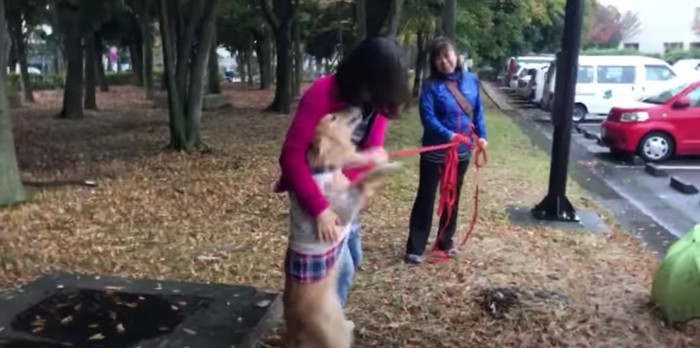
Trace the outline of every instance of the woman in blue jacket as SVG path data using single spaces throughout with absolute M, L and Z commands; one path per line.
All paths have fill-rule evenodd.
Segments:
M 472 107 L 474 130 L 479 140 L 475 146 L 486 147 L 486 128 L 483 115 L 483 108 L 480 95 L 478 81 L 475 76 L 462 67 L 458 59 L 459 55 L 454 44 L 446 38 L 438 38 L 433 41 L 429 52 L 430 76 L 423 85 L 420 97 L 420 116 L 424 130 L 422 140 L 422 146 L 436 145 L 450 142 L 456 137 L 463 137 L 471 131 L 469 117 L 460 107 L 453 95 L 447 87 L 449 81 L 455 81 L 457 88 Z M 445 150 L 422 153 L 420 160 L 419 183 L 417 194 L 411 214 L 405 260 L 409 263 L 420 264 L 430 235 L 436 194 L 440 179 Z M 465 143 L 458 147 L 458 160 L 457 194 L 449 223 L 445 213 L 441 218 L 438 231 L 444 230 L 442 238 L 438 241 L 437 248 L 451 257 L 456 257 L 458 252 L 454 244 L 453 239 L 457 224 L 458 203 L 461 189 L 471 155 L 471 150 Z

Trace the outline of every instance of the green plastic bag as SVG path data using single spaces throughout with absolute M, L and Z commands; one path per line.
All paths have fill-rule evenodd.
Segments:
M 651 294 L 651 300 L 660 310 L 665 320 L 670 324 L 686 322 L 696 318 L 700 318 L 700 225 L 696 225 L 693 229 L 680 239 L 671 245 L 660 267 L 656 272 L 653 282 Z

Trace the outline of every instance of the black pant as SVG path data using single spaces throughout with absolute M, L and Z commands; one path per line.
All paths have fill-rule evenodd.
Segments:
M 419 175 L 419 184 L 417 194 L 410 217 L 409 235 L 406 247 L 406 254 L 423 255 L 429 238 L 434 211 L 435 200 L 438 189 L 442 168 L 442 163 L 428 161 L 421 157 Z M 456 199 L 452 209 L 449 223 L 444 232 L 441 239 L 438 243 L 438 249 L 446 251 L 454 246 L 453 238 L 456 228 L 460 193 L 469 162 L 469 160 L 459 161 L 458 171 Z M 438 232 L 442 230 L 447 222 L 447 213 L 445 210 L 440 220 Z

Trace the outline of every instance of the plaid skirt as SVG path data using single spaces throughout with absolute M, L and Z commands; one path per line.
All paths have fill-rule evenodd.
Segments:
M 342 248 L 346 241 L 343 241 L 322 254 L 305 254 L 297 252 L 287 247 L 284 265 L 286 275 L 292 279 L 300 283 L 313 283 L 321 280 L 326 277 L 341 255 Z

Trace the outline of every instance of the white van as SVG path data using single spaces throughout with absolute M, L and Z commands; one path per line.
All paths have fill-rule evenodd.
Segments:
M 668 63 L 660 59 L 642 56 L 580 56 L 579 61 L 573 119 L 576 123 L 581 121 L 589 114 L 606 115 L 614 105 L 622 101 L 637 100 L 663 91 L 676 76 L 676 74 Z M 556 80 L 556 69 L 554 69 L 549 86 L 550 94 L 554 95 Z
M 537 69 L 533 79 L 530 82 L 530 87 L 532 91 L 531 98 L 530 100 L 534 103 L 541 106 L 543 100 L 544 94 L 544 90 L 547 72 L 549 69 L 549 65 L 543 65 Z

